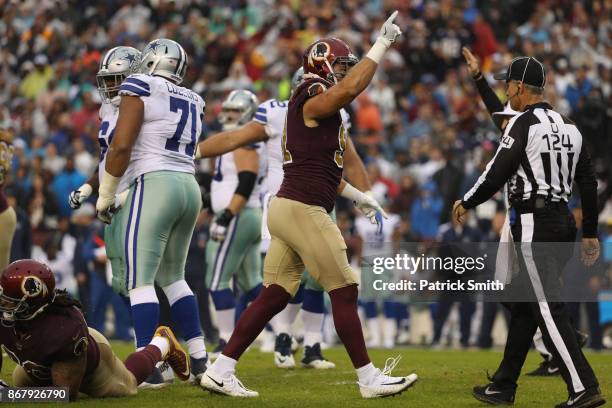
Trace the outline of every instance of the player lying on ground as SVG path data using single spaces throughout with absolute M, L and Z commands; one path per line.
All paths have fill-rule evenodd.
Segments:
M 199 144 L 196 157 L 214 157 L 250 145 L 266 141 L 267 155 L 267 174 L 265 180 L 264 216 L 262 220 L 262 252 L 267 252 L 270 244 L 270 236 L 267 226 L 267 206 L 271 197 L 277 193 L 283 181 L 283 159 L 281 142 L 287 113 L 288 102 L 271 99 L 260 104 L 256 111 L 252 120 L 242 126 L 216 134 Z M 305 271 L 300 288 L 287 307 L 273 318 L 270 322 L 276 336 L 274 351 L 274 362 L 278 368 L 294 368 L 295 364 L 292 347 L 292 339 L 289 333 L 302 303 L 302 314 L 304 329 L 304 355 L 300 363 L 305 368 L 325 369 L 334 368 L 335 364 L 325 359 L 321 353 L 322 327 L 324 316 L 324 305 L 323 288 Z M 368 191 L 371 187 L 363 164 L 350 138 L 347 138 L 347 148 L 344 154 L 344 164 L 348 179 L 361 191 Z M 302 83 L 304 72 L 302 66 L 295 73 L 292 80 L 292 92 Z M 350 129 L 350 118 L 343 108 L 341 114 L 345 130 Z M 235 325 L 231 322 L 232 331 Z
M 186 381 L 189 377 L 181 374 L 188 371 L 188 357 L 168 327 L 158 327 L 150 343 L 141 350 L 131 354 L 123 363 L 115 356 L 107 339 L 94 329 L 88 328 L 78 302 L 62 291 L 55 290 L 55 279 L 52 271 L 44 264 L 31 260 L 20 260 L 9 265 L 0 279 L 0 345 L 17 365 L 12 373 L 13 385 L 17 387 L 51 386 L 68 387 L 70 401 L 76 400 L 80 391 L 92 397 L 118 397 L 136 394 L 137 385 L 150 375 L 159 361 L 167 360 L 179 378 Z M 0 387 L 8 385 L 0 379 Z M 0 353 L 0 367 L 3 360 Z
M 393 23 L 397 11 L 383 24 L 379 37 L 364 59 L 355 65 L 357 59 L 346 44 L 337 38 L 327 38 L 316 41 L 305 52 L 303 58 L 304 80 L 290 100 L 282 140 L 282 149 L 284 160 L 284 177 L 278 195 L 270 201 L 268 225 L 272 239 L 264 266 L 264 287 L 257 298 L 243 314 L 223 352 L 202 378 L 201 386 L 211 391 L 237 397 L 256 397 L 259 393 L 247 389 L 235 376 L 236 362 L 273 316 L 285 308 L 289 300 L 297 291 L 305 267 L 330 295 L 336 330 L 346 349 L 357 372 L 359 389 L 364 398 L 382 397 L 401 393 L 417 380 L 415 373 L 405 377 L 390 377 L 390 373 L 400 358 L 392 359 L 382 372 L 373 366 L 368 355 L 357 311 L 357 284 L 346 255 L 346 246 L 338 228 L 329 215 L 333 208 L 337 194 L 352 200 L 371 221 L 382 226 L 383 211 L 375 200 L 342 180 L 343 154 L 346 147 L 346 134 L 339 112 L 365 89 L 370 82 L 383 55 L 402 31 Z

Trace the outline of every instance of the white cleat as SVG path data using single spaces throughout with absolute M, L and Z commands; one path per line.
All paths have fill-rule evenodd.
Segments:
M 277 367 L 283 369 L 292 369 L 296 367 L 294 356 L 292 354 L 286 355 L 282 354 L 281 352 L 275 351 L 274 354 L 274 362 L 276 366 Z
M 378 375 L 367 384 L 358 383 L 361 394 L 363 398 L 372 398 L 387 397 L 397 395 L 401 393 L 412 386 L 418 379 L 417 375 L 413 373 L 404 377 L 394 377 L 390 376 L 391 372 L 399 362 L 401 356 L 397 356 L 399 357 L 387 359 L 384 369 L 378 373 Z
M 238 379 L 234 374 L 232 374 L 226 377 L 222 377 L 213 372 L 209 369 L 204 374 L 199 385 L 204 389 L 214 393 L 235 397 L 257 397 L 259 396 L 258 392 L 246 388 Z

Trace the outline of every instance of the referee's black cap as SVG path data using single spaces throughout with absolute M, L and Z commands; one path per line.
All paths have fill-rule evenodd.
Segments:
M 521 81 L 525 84 L 540 88 L 543 88 L 546 82 L 546 73 L 543 65 L 540 61 L 533 57 L 528 57 L 524 56 L 515 58 L 510 64 L 505 72 L 502 72 L 494 75 L 495 80 L 503 80 L 507 82 L 511 80 Z

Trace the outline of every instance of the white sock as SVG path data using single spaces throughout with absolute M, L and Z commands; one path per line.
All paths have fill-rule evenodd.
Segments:
M 324 313 L 315 313 L 303 310 L 302 311 L 302 319 L 304 327 L 304 346 L 312 346 L 317 343 L 322 343 L 322 329 L 324 317 Z
M 234 329 L 235 308 L 230 308 L 232 309 L 218 310 L 216 312 L 216 321 L 219 331 L 219 337 L 227 342 L 231 336 Z
M 290 317 L 289 305 L 270 320 L 270 324 L 272 327 L 274 334 L 277 335 L 284 333 L 290 334 L 290 328 L 291 324 Z
M 237 361 L 231 358 L 224 355 L 225 354 L 220 354 L 219 356 L 211 366 L 209 369 L 215 373 L 222 377 L 227 377 L 230 375 L 234 374 Z
M 358 377 L 359 383 L 366 385 L 369 385 L 374 377 L 378 374 L 376 369 L 371 362 L 366 365 L 357 369 L 356 370 Z
M 168 339 L 164 337 L 159 336 L 155 336 L 148 345 L 152 345 L 156 347 L 160 350 L 163 359 L 166 356 L 169 351 L 170 347 L 170 344 Z
M 381 342 L 381 336 L 380 323 L 378 317 L 374 318 L 367 319 L 367 326 L 369 335 L 369 339 L 371 343 L 380 344 Z
M 395 343 L 395 339 L 397 328 L 396 322 L 394 319 L 384 318 L 383 323 L 383 328 L 382 332 L 383 336 L 383 342 L 385 347 L 390 348 L 394 347 Z
M 205 345 L 203 336 L 199 336 L 191 339 L 186 342 L 189 354 L 192 358 L 198 359 L 206 357 L 207 353 Z
M 295 304 L 291 303 L 288 303 L 286 307 L 287 313 L 287 317 L 289 326 L 291 326 L 295 321 L 298 314 L 301 309 L 302 304 L 300 303 Z

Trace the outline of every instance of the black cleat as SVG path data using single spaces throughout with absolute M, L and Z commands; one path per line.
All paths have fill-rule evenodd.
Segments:
M 515 397 L 516 388 L 500 388 L 493 383 L 482 386 L 474 386 L 472 394 L 477 400 L 494 405 L 513 405 Z
M 191 377 L 191 382 L 195 385 L 199 385 L 201 380 L 202 376 L 209 366 L 210 364 L 207 354 L 205 357 L 197 359 L 192 357 L 190 357 L 191 372 L 192 376 Z
M 555 408 L 591 408 L 598 407 L 605 404 L 605 400 L 598 387 L 593 387 L 580 392 L 573 395 L 568 398 L 568 400 L 562 403 L 555 406 Z
M 533 371 L 524 375 L 531 376 L 555 376 L 560 375 L 560 371 L 559 366 L 555 362 L 553 358 L 553 361 L 544 361 L 540 364 L 538 368 Z
M 295 361 L 292 350 L 292 338 L 289 334 L 285 333 L 281 333 L 277 335 L 275 343 L 274 356 L 275 365 L 279 368 L 291 369 L 295 367 Z
M 312 346 L 305 346 L 304 354 L 301 363 L 302 367 L 308 368 L 323 369 L 331 369 L 335 368 L 335 364 L 327 360 L 323 357 L 321 352 L 320 343 L 316 343 Z

